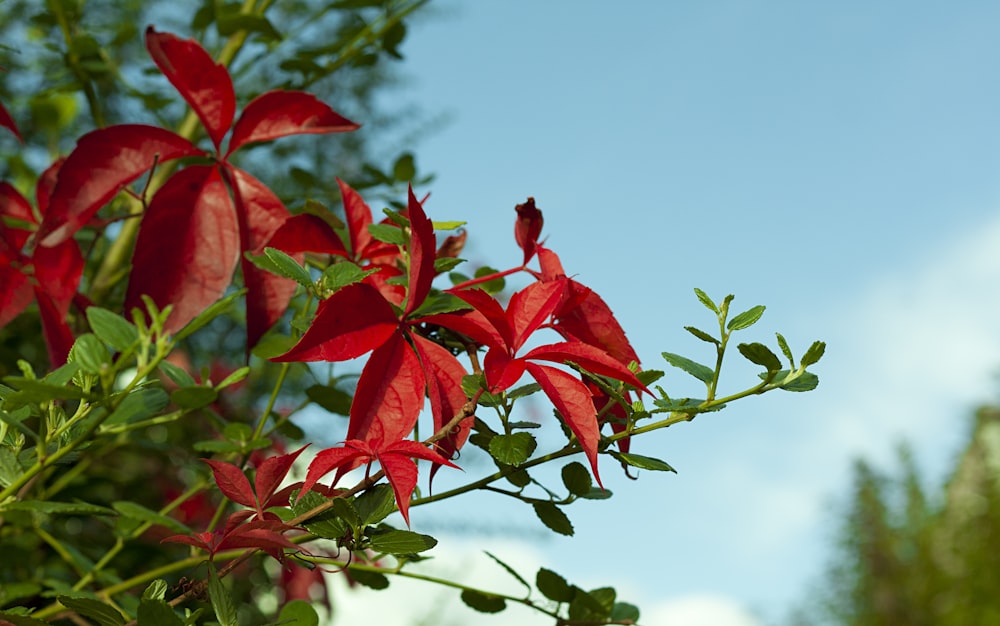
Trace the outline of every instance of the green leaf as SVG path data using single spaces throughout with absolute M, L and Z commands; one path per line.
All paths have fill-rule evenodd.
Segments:
M 112 426 L 149 418 L 163 410 L 168 405 L 168 395 L 160 388 L 148 387 L 134 391 L 127 396 L 104 422 L 103 426 Z
M 637 623 L 640 618 L 640 612 L 638 607 L 628 603 L 620 602 L 616 602 L 613 606 L 610 617 L 613 621 L 625 622 L 630 620 L 633 623 Z
M 384 519 L 396 509 L 393 491 L 389 485 L 381 483 L 365 491 L 355 499 L 354 505 L 364 525 L 376 524 Z
M 455 257 L 441 257 L 434 260 L 434 270 L 436 274 L 449 272 L 466 260 Z
M 23 473 L 23 469 L 18 461 L 18 457 L 14 450 L 8 446 L 0 445 L 0 487 L 6 488 L 15 482 Z
M 520 488 L 524 488 L 531 483 L 531 478 L 528 472 L 524 469 L 520 469 L 505 475 L 505 479 L 513 485 Z M 504 467 L 510 467 L 509 465 Z
M 708 333 L 700 330 L 692 326 L 685 326 L 685 330 L 686 330 L 697 338 L 701 340 L 718 346 L 722 344 L 720 341 L 712 336 Z
M 547 598 L 553 601 L 562 603 L 572 601 L 575 594 L 574 589 L 562 576 L 551 570 L 544 568 L 540 568 L 536 575 L 536 586 L 541 593 Z
M 657 471 L 667 471 L 676 473 L 676 470 L 667 463 L 659 459 L 631 453 L 624 453 L 612 451 L 609 453 L 615 458 L 628 465 L 642 469 Z
M 461 594 L 461 598 L 464 603 L 471 608 L 479 612 L 492 614 L 502 612 L 506 607 L 506 603 L 503 597 L 485 593 L 471 589 L 464 589 Z
M 103 368 L 109 364 L 111 359 L 110 354 L 105 346 L 97 336 L 91 333 L 86 333 L 78 336 L 70 351 L 68 359 L 78 364 L 82 371 L 93 374 L 100 374 Z
M 363 281 L 366 277 L 379 271 L 378 269 L 363 270 L 353 263 L 345 262 L 341 262 L 332 264 L 325 269 L 321 277 L 323 287 L 331 292 L 335 292 L 346 286 Z
M 733 317 L 727 324 L 727 329 L 731 331 L 739 330 L 747 328 L 753 325 L 760 319 L 764 312 L 766 307 L 762 305 L 758 305 Z
M 443 292 L 438 294 L 434 294 L 430 296 L 411 314 L 413 318 L 422 317 L 437 314 L 448 313 L 471 309 L 469 305 L 455 295 Z
M 282 607 L 278 620 L 281 626 L 318 626 L 319 622 L 319 617 L 315 609 L 310 603 L 303 600 L 296 599 L 288 602 Z
M 693 361 L 682 356 L 667 352 L 663 352 L 662 356 L 669 364 L 682 370 L 690 374 L 699 380 L 707 384 L 711 383 L 714 377 L 714 372 L 711 368 Z
M 246 289 L 241 289 L 224 297 L 204 310 L 190 322 L 177 332 L 174 339 L 179 341 L 196 332 L 216 318 L 226 312 L 232 305 L 235 300 L 246 293 Z
M 801 367 L 807 367 L 816 363 L 821 359 L 825 352 L 826 345 L 825 342 L 814 341 L 801 359 Z
M 158 366 L 161 371 L 175 384 L 179 387 L 187 387 L 196 385 L 195 380 L 185 371 L 179 367 L 167 361 L 161 361 Z
M 313 385 L 306 389 L 306 396 L 313 402 L 330 412 L 346 416 L 350 414 L 350 410 L 352 399 L 351 395 L 335 387 L 320 385 Z
M 224 379 L 215 385 L 216 390 L 220 390 L 240 382 L 247 378 L 251 370 L 246 365 L 237 369 L 224 378 Z
M 150 583 L 144 591 L 141 598 L 144 600 L 164 600 L 168 587 L 165 581 L 161 579 L 157 579 Z
M 373 238 L 384 243 L 399 245 L 404 245 L 406 242 L 405 236 L 400 228 L 389 224 L 370 224 L 368 227 L 369 232 Z
M 718 307 L 706 293 L 700 289 L 696 288 L 695 287 L 694 291 L 699 301 L 706 307 L 710 310 L 717 314 L 720 312 Z
M 499 462 L 509 465 L 517 466 L 529 459 L 537 445 L 535 438 L 528 432 L 517 432 L 510 435 L 497 435 L 490 440 L 489 447 L 490 454 Z
M 489 557 L 502 567 L 512 576 L 525 587 L 530 595 L 531 587 L 525 579 L 515 570 L 509 565 L 488 551 L 484 551 L 487 556 Z
M 593 486 L 593 482 L 590 473 L 583 464 L 576 462 L 572 462 L 562 468 L 561 474 L 563 482 L 569 492 L 574 495 L 582 497 L 590 493 Z
M 388 588 L 390 584 L 389 580 L 383 573 L 353 568 L 349 568 L 348 573 L 350 579 L 360 584 L 375 590 L 382 590 Z
M 104 507 L 81 502 L 62 502 L 27 500 L 9 502 L 0 506 L 0 510 L 9 511 L 26 511 L 54 515 L 80 515 L 84 516 L 101 515 L 118 515 L 114 510 Z
M 412 181 L 416 175 L 416 167 L 414 157 L 412 153 L 404 153 L 396 160 L 393 166 L 393 178 L 398 182 L 402 182 L 407 183 Z
M 170 399 L 174 404 L 183 409 L 192 410 L 204 407 L 214 402 L 218 398 L 218 393 L 215 389 L 210 387 L 195 386 L 177 389 L 170 394 Z
M 232 597 L 222 582 L 211 560 L 208 565 L 208 587 L 209 595 L 215 616 L 221 626 L 239 626 L 237 618 L 237 612 Z
M 386 532 L 380 532 L 371 537 L 370 544 L 371 548 L 377 552 L 398 555 L 419 553 L 431 549 L 437 544 L 437 540 L 431 536 L 404 530 L 391 530 Z
M 49 626 L 50 623 L 27 616 L 0 610 L 0 623 L 4 622 L 8 622 L 14 626 Z
M 183 622 L 169 605 L 161 599 L 156 600 L 143 598 L 140 602 L 137 614 L 137 626 L 183 626 Z
M 32 379 L 9 376 L 3 378 L 3 382 L 7 384 L 18 392 L 5 399 L 9 408 L 15 405 L 19 406 L 25 404 L 38 404 L 58 399 L 70 400 L 87 398 L 87 394 L 77 387 L 62 385 L 54 385 Z
M 362 524 L 362 519 L 351 500 L 343 497 L 333 499 L 332 511 L 352 528 L 359 528 Z
M 296 260 L 286 253 L 276 248 L 266 247 L 264 253 L 277 269 L 282 276 L 294 280 L 310 292 L 314 289 L 313 279 L 309 271 L 299 264 Z
M 528 396 L 541 391 L 541 386 L 536 383 L 529 383 L 510 390 L 506 392 L 507 398 L 512 400 Z
M 773 384 L 786 391 L 795 392 L 806 392 L 815 389 L 818 385 L 819 381 L 818 376 L 810 372 L 803 372 L 801 375 L 786 383 L 781 382 L 791 373 L 787 370 L 781 370 L 774 375 Z M 762 373 L 758 375 L 763 379 L 766 379 L 767 374 Z
M 768 347 L 763 344 L 754 342 L 739 344 L 738 349 L 743 356 L 750 361 L 756 364 L 764 367 L 769 371 L 777 371 L 781 369 L 782 365 L 779 359 Z
M 648 386 L 654 383 L 665 375 L 665 371 L 657 370 L 648 369 L 650 370 L 643 370 L 636 372 L 636 377 L 644 384 Z
M 89 617 L 95 620 L 102 626 L 120 626 L 124 624 L 125 620 L 121 613 L 105 603 L 89 598 L 80 598 L 61 595 L 56 598 L 63 606 L 84 616 Z
M 468 223 L 465 221 L 433 221 L 432 224 L 434 230 L 454 230 L 466 225 Z
M 310 532 L 324 538 L 337 540 L 343 538 L 348 529 L 347 524 L 331 511 L 327 510 L 302 524 Z M 292 510 L 295 516 L 299 516 L 329 501 L 325 497 L 315 492 L 308 492 L 296 501 L 293 498 Z
M 475 286 L 491 294 L 497 294 L 505 288 L 506 283 L 504 277 L 499 277 L 479 284 Z M 498 270 L 489 266 L 481 266 L 474 273 L 474 278 L 480 278 L 498 273 Z
M 779 333 L 775 333 L 780 350 L 789 362 L 792 368 L 795 368 L 795 360 L 787 342 L 785 338 Z
M 610 490 L 593 487 L 588 493 L 579 495 L 582 498 L 592 500 L 603 500 L 611 498 L 613 494 Z
M 120 316 L 102 308 L 93 306 L 86 309 L 86 316 L 93 333 L 102 341 L 118 352 L 124 352 L 138 341 L 138 332 L 135 326 Z
M 192 532 L 191 529 L 179 521 L 171 517 L 154 511 L 136 503 L 129 501 L 117 501 L 112 503 L 112 508 L 125 517 L 143 522 L 146 522 L 163 526 L 179 534 L 188 534 Z
M 568 536 L 572 536 L 574 532 L 573 526 L 569 519 L 561 509 L 551 502 L 534 502 L 533 505 L 534 510 L 539 519 L 550 529 L 557 533 Z

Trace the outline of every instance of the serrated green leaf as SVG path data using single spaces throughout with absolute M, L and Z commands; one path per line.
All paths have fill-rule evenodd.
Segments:
M 694 291 L 699 301 L 707 308 L 718 315 L 719 311 L 717 306 L 707 294 L 703 291 L 701 289 L 695 288 Z
M 323 385 L 313 385 L 306 389 L 306 395 L 313 402 L 330 412 L 346 416 L 350 414 L 350 410 L 352 399 L 351 395 L 337 388 Z
M 164 600 L 168 587 L 165 581 L 161 579 L 157 579 L 150 583 L 143 592 L 141 598 L 144 600 Z
M 314 286 L 312 277 L 308 270 L 303 267 L 296 260 L 286 253 L 278 249 L 265 246 L 264 253 L 272 262 L 282 276 L 294 280 L 302 286 L 308 291 L 312 291 Z
M 647 370 L 643 370 L 636 372 L 636 377 L 644 384 L 648 386 L 654 383 L 665 375 L 665 371 L 649 369 Z
M 333 500 L 332 511 L 352 528 L 359 528 L 362 524 L 362 518 L 354 506 L 353 501 L 347 498 L 340 497 Z
M 574 588 L 559 574 L 551 570 L 544 568 L 540 568 L 536 575 L 536 586 L 541 593 L 547 598 L 553 601 L 562 603 L 572 601 L 575 594 Z
M 348 530 L 347 524 L 331 511 L 327 510 L 302 524 L 310 532 L 326 539 L 342 539 Z M 326 503 L 328 499 L 316 492 L 309 492 L 301 496 L 297 501 L 293 500 L 292 509 L 295 516 L 300 516 L 322 504 Z
M 209 306 L 198 315 L 191 321 L 176 333 L 174 340 L 179 341 L 196 332 L 216 318 L 226 312 L 232 305 L 235 300 L 246 293 L 246 289 L 240 289 L 240 290 L 230 294 Z
M 464 603 L 471 608 L 479 612 L 491 614 L 502 612 L 506 607 L 506 602 L 502 597 L 484 593 L 470 589 L 464 589 L 461 594 L 461 598 Z
M 576 462 L 572 462 L 562 468 L 561 474 L 564 485 L 571 494 L 578 496 L 584 496 L 589 493 L 593 487 L 593 482 L 590 473 L 583 464 Z
M 528 472 L 522 468 L 505 475 L 505 479 L 513 485 L 520 488 L 524 488 L 531 483 L 531 478 Z
M 399 227 L 387 224 L 370 224 L 367 229 L 373 238 L 381 242 L 396 245 L 404 245 L 406 242 L 405 236 Z
M 418 553 L 431 549 L 437 544 L 437 540 L 431 536 L 404 530 L 391 530 L 386 532 L 381 532 L 371 537 L 370 542 L 371 548 L 377 552 L 397 555 Z
M 179 367 L 167 361 L 161 361 L 158 366 L 161 371 L 175 384 L 179 387 L 187 387 L 196 385 L 195 380 L 185 371 Z
M 503 464 L 517 466 L 526 461 L 535 450 L 537 443 L 532 435 L 526 432 L 517 432 L 510 435 L 498 435 L 492 438 L 489 443 L 490 454 L 498 461 Z
M 288 602 L 282 607 L 278 620 L 281 626 L 318 626 L 319 622 L 319 617 L 315 609 L 310 603 L 303 600 L 295 599 Z M 353 578 L 354 572 L 351 572 Z
M 512 576 L 525 587 L 530 595 L 531 587 L 525 579 L 515 570 L 509 565 L 488 551 L 484 551 L 486 555 L 503 568 Z
M 353 568 L 349 568 L 348 572 L 350 579 L 364 586 L 377 590 L 382 590 L 388 588 L 390 584 L 389 579 L 382 573 Z
M 787 370 L 781 370 L 775 374 L 772 382 L 780 388 L 786 391 L 795 392 L 805 392 L 813 390 L 818 386 L 819 381 L 818 376 L 810 372 L 804 372 L 799 376 L 792 380 L 786 383 L 781 382 L 791 373 Z M 763 379 L 767 376 L 762 373 L 758 375 Z
M 454 257 L 442 257 L 434 259 L 434 268 L 435 274 L 449 272 L 459 265 L 465 262 L 465 259 Z
M 120 316 L 100 307 L 90 307 L 85 311 L 88 322 L 94 334 L 102 341 L 118 352 L 123 352 L 127 350 L 138 341 L 138 332 L 135 326 Z
M 210 600 L 216 618 L 221 626 L 239 626 L 237 618 L 236 608 L 231 595 L 222 582 L 215 568 L 214 564 L 210 561 L 208 565 L 208 588 Z
M 782 365 L 779 359 L 768 347 L 763 344 L 754 342 L 755 343 L 742 343 L 737 346 L 740 353 L 747 359 L 753 363 L 763 366 L 767 371 L 777 371 L 781 369 Z
M 541 386 L 536 383 L 529 383 L 507 391 L 506 394 L 507 398 L 512 400 L 528 396 L 541 391 Z
M 669 364 L 682 370 L 690 374 L 699 380 L 707 384 L 711 383 L 714 377 L 714 372 L 711 368 L 676 354 L 663 351 L 662 356 Z
M 195 386 L 181 388 L 174 391 L 170 394 L 170 400 L 177 406 L 183 409 L 192 410 L 204 407 L 216 401 L 218 393 L 215 389 L 210 387 Z
M 18 457 L 14 450 L 8 446 L 0 445 L 0 487 L 6 488 L 15 482 L 25 472 L 18 461 Z
M 826 345 L 825 342 L 814 341 L 801 359 L 801 366 L 804 368 L 816 363 L 821 359 L 825 352 Z
M 346 286 L 363 281 L 366 277 L 379 271 L 378 269 L 363 270 L 353 263 L 345 262 L 341 262 L 332 264 L 325 269 L 321 277 L 321 280 L 324 287 L 331 292 L 335 292 Z
M 774 333 L 776 334 L 777 342 L 782 353 L 789 362 L 789 363 L 793 369 L 795 366 L 795 361 L 794 357 L 784 336 L 779 333 Z
M 667 471 L 676 473 L 676 470 L 667 463 L 659 459 L 631 453 L 624 453 L 613 451 L 609 453 L 615 458 L 628 465 L 642 469 L 657 471 Z
M 557 533 L 568 536 L 572 536 L 574 532 L 573 526 L 569 519 L 559 507 L 550 502 L 534 502 L 533 505 L 534 510 L 539 519 L 550 529 Z
M 13 394 L 20 403 L 38 403 L 50 401 L 56 399 L 83 399 L 88 396 L 81 389 L 71 386 L 49 384 L 41 381 L 25 378 L 8 376 L 3 378 L 3 381 L 19 393 Z
M 454 312 L 471 309 L 469 305 L 455 295 L 444 292 L 430 295 L 411 315 L 415 318 L 438 314 Z
M 105 603 L 89 598 L 80 598 L 61 595 L 56 598 L 63 606 L 84 616 L 89 617 L 95 620 L 102 626 L 120 626 L 124 624 L 125 620 L 121 613 Z
M 103 426 L 113 426 L 146 419 L 155 415 L 164 409 L 168 403 L 168 396 L 162 389 L 154 387 L 148 387 L 133 392 L 126 396 L 112 413 L 104 422 Z
M 191 529 L 179 521 L 166 515 L 162 514 L 130 501 L 117 501 L 112 503 L 112 508 L 125 517 L 143 522 L 146 522 L 163 526 L 179 534 L 188 534 L 192 532 Z
M 712 336 L 708 333 L 692 326 L 685 326 L 685 331 L 686 330 L 697 338 L 701 340 L 718 346 L 722 344 L 720 341 Z
M 355 498 L 354 505 L 364 525 L 378 524 L 396 509 L 393 490 L 389 485 L 381 483 L 365 491 Z
M 103 368 L 109 364 L 111 359 L 110 354 L 105 346 L 97 336 L 91 333 L 86 333 L 78 336 L 70 351 L 68 359 L 78 365 L 82 371 L 93 374 L 100 374 Z
M 727 329 L 731 331 L 739 330 L 747 328 L 753 325 L 760 319 L 764 312 L 766 307 L 762 305 L 757 305 L 731 318 L 727 325 Z

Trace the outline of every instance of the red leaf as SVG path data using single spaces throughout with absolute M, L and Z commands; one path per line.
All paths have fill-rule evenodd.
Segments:
M 624 365 L 639 360 L 624 331 L 603 299 L 594 291 L 575 281 L 570 280 L 568 291 L 570 295 L 555 314 L 556 321 L 554 328 L 567 339 L 582 342 L 603 350 Z
M 307 475 L 299 494 L 299 498 L 311 490 L 318 480 L 332 471 L 349 464 L 360 457 L 373 458 L 374 454 L 366 442 L 359 441 L 346 441 L 343 447 L 325 449 L 316 454 L 307 471 Z
M 266 509 L 273 505 L 269 501 L 287 475 L 297 457 L 305 450 L 308 444 L 293 452 L 268 458 L 258 467 L 254 480 L 255 493 L 261 509 Z
M 583 381 L 591 393 L 595 409 L 600 415 L 603 410 L 606 417 L 604 421 L 610 422 L 614 433 L 622 433 L 627 427 L 627 413 L 624 407 L 614 400 L 595 383 L 588 380 Z M 630 436 L 617 440 L 617 446 L 621 452 L 627 453 L 630 448 Z M 623 394 L 625 402 L 631 402 L 631 393 L 627 391 Z M 611 409 L 605 409 L 610 401 Z
M 210 55 L 194 39 L 182 39 L 170 33 L 157 33 L 151 25 L 146 31 L 146 46 L 152 58 L 161 71 L 190 105 L 203 123 L 218 152 L 223 137 L 232 124 L 235 111 L 235 95 L 231 78 L 225 67 L 214 62 Z
M 378 459 L 393 490 L 398 509 L 407 525 L 410 525 L 408 513 L 410 499 L 417 483 L 418 477 L 418 470 L 416 465 L 409 457 L 399 454 L 386 453 L 380 455 Z
M 558 279 L 566 276 L 565 271 L 557 254 L 550 250 L 541 246 L 537 246 L 537 250 L 541 272 L 541 279 L 547 281 Z
M 92 131 L 79 139 L 76 147 L 63 164 L 41 226 L 42 245 L 53 246 L 67 239 L 88 221 L 126 185 L 135 180 L 155 164 L 178 158 L 202 154 L 200 150 L 185 139 L 161 128 L 142 125 L 119 125 Z
M 452 313 L 431 315 L 421 317 L 420 321 L 445 327 L 463 335 L 482 345 L 499 348 L 504 350 L 508 349 L 505 338 L 500 335 L 496 329 L 484 315 L 478 311 L 463 311 Z
M 335 232 L 323 219 L 311 214 L 300 214 L 289 217 L 273 234 L 264 247 L 273 247 L 291 255 L 304 252 L 332 254 L 347 257 L 347 252 L 342 242 Z
M 12 132 L 18 140 L 23 143 L 23 139 L 13 119 L 1 102 L 0 105 L 0 127 L 6 128 Z
M 167 332 L 174 332 L 182 327 L 208 306 L 220 298 L 230 283 L 239 255 L 237 217 L 231 198 L 215 166 L 192 166 L 182 170 L 169 179 L 154 197 L 144 218 L 136 242 L 132 271 L 125 302 L 125 311 L 142 306 L 140 296 L 147 293 L 160 308 L 173 303 L 174 308 L 166 324 Z
M 352 258 L 360 261 L 362 253 L 373 240 L 367 228 L 373 223 L 372 213 L 370 208 L 358 193 L 341 179 L 337 178 L 337 182 L 341 192 L 348 232 Z
M 651 393 L 628 368 L 599 348 L 583 343 L 575 341 L 540 346 L 523 355 L 523 359 L 539 359 L 561 363 L 572 361 L 590 372 L 623 381 L 647 393 Z
M 597 450 L 600 437 L 597 414 L 587 387 L 578 379 L 565 372 L 552 367 L 528 363 L 527 370 L 538 383 L 578 440 L 591 465 L 595 480 L 603 487 L 597 470 Z
M 408 208 L 407 215 L 410 221 L 411 236 L 409 246 L 409 257 L 407 298 L 404 316 L 416 309 L 426 298 L 431 288 L 431 284 L 435 276 L 434 263 L 436 254 L 435 245 L 435 239 L 432 222 L 427 217 L 420 203 L 416 198 L 411 186 L 408 190 Z
M 32 211 L 31 206 L 27 199 L 15 188 L 5 181 L 0 181 L 0 216 L 5 216 L 31 223 L 37 223 L 37 220 Z M 0 228 L 5 228 L 1 221 Z M 18 248 L 24 244 L 18 244 Z
M 491 392 L 496 393 L 507 389 L 516 384 L 525 371 L 526 361 L 523 359 L 513 358 L 504 350 L 497 348 L 491 348 L 484 359 L 483 370 Z
M 295 346 L 283 355 L 271 359 L 276 362 L 299 361 L 340 361 L 355 358 L 382 345 L 398 329 L 398 321 L 392 308 L 375 287 L 362 283 L 345 286 L 320 304 L 315 318 L 309 329 Z
M 454 355 L 442 346 L 413 333 L 413 344 L 421 361 L 427 384 L 427 393 L 431 407 L 435 434 L 462 411 L 467 400 L 461 385 L 462 379 L 466 374 L 466 370 Z M 468 438 L 473 419 L 470 415 L 464 420 L 444 438 L 438 441 L 437 445 L 445 458 L 451 458 L 465 443 Z M 431 469 L 431 480 L 440 466 L 436 464 Z
M 226 157 L 240 147 L 249 143 L 268 141 L 289 135 L 346 132 L 356 130 L 360 126 L 341 116 L 314 96 L 305 92 L 276 90 L 264 93 L 247 104 L 234 127 Z
M 70 304 L 77 291 L 84 268 L 84 261 L 78 245 L 75 240 L 68 240 L 54 247 L 39 246 L 35 249 L 33 257 L 36 279 L 39 285 L 38 289 L 50 296 L 60 319 L 64 319 L 69 310 Z
M 529 197 L 525 203 L 516 205 L 517 218 L 515 224 L 515 239 L 524 252 L 524 264 L 527 264 L 535 253 L 538 238 L 541 232 L 544 220 L 541 211 L 536 208 L 534 198 Z
M 501 345 L 507 348 L 514 348 L 514 332 L 502 307 L 496 299 L 480 289 L 450 291 L 473 307 L 485 319 L 481 320 L 479 316 L 469 316 L 467 321 L 481 327 L 481 330 L 491 337 L 499 336 L 501 342 L 497 343 L 493 340 L 487 341 L 481 341 L 479 337 L 456 329 L 486 345 Z M 463 312 L 456 315 L 463 315 Z M 483 324 L 484 320 L 488 324 Z
M 518 350 L 535 331 L 550 318 L 559 305 L 565 293 L 566 281 L 562 280 L 548 282 L 536 282 L 513 294 L 507 308 L 507 315 L 514 332 L 514 340 L 511 346 L 514 351 Z
M 50 198 L 58 180 L 58 176 L 61 169 L 66 160 L 64 156 L 54 162 L 41 174 L 36 182 L 36 202 L 39 213 L 43 216 L 47 213 L 50 202 Z
M 65 364 L 70 350 L 74 342 L 74 338 L 71 330 L 65 321 L 65 315 L 60 312 L 49 296 L 36 287 L 35 294 L 38 303 L 43 332 L 46 342 L 47 352 L 51 367 L 55 368 Z
M 6 265 L 5 255 L 0 254 L 0 329 L 5 326 L 23 312 L 34 299 L 34 291 L 26 275 L 18 269 L 13 269 Z
M 401 332 L 397 332 L 371 354 L 358 381 L 352 405 L 347 435 L 348 439 L 392 441 L 403 438 L 412 431 L 423 405 L 425 382 L 419 360 Z
M 234 465 L 220 461 L 208 459 L 201 460 L 209 465 L 213 471 L 214 479 L 221 492 L 229 499 L 239 504 L 252 508 L 257 508 L 257 502 L 249 481 L 241 469 Z
M 197 533 L 190 536 L 186 535 L 174 535 L 163 538 L 160 543 L 174 542 L 186 544 L 210 552 L 214 551 L 212 545 L 214 537 L 213 533 L 207 532 Z

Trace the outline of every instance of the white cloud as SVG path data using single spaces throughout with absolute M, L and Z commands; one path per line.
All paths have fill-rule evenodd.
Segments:
M 643 626 L 760 626 L 760 622 L 735 602 L 723 596 L 712 594 L 694 595 L 665 601 L 643 612 L 642 621 Z

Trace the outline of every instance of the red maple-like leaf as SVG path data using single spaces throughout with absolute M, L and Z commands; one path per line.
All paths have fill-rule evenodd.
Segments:
M 367 441 L 352 439 L 343 443 L 343 447 L 326 449 L 318 453 L 310 465 L 300 494 L 306 493 L 322 478 L 333 470 L 338 470 L 338 480 L 343 471 L 362 464 L 377 462 L 381 465 L 387 480 L 393 489 L 397 506 L 406 523 L 410 525 L 408 513 L 410 498 L 416 486 L 418 477 L 418 469 L 412 459 L 423 459 L 433 463 L 457 468 L 458 467 L 436 452 L 417 442 L 410 440 L 397 440 L 388 442 L 378 439 Z
M 193 533 L 192 535 L 174 535 L 162 539 L 161 543 L 172 542 L 185 544 L 208 551 L 211 559 L 219 552 L 230 549 L 243 548 L 257 548 L 267 553 L 277 560 L 282 561 L 286 549 L 298 552 L 304 551 L 302 547 L 291 542 L 283 533 L 297 529 L 276 519 L 248 519 L 249 511 L 239 511 L 230 515 L 223 529 L 212 532 Z
M 303 447 L 291 453 L 273 456 L 260 463 L 255 476 L 253 486 L 241 468 L 232 464 L 210 459 L 202 459 L 212 470 L 214 479 L 221 492 L 230 500 L 254 510 L 257 518 L 266 519 L 265 511 L 270 507 L 288 505 L 289 493 L 298 485 L 291 485 L 278 492 L 278 488 L 287 475 L 295 460 L 307 446 Z

